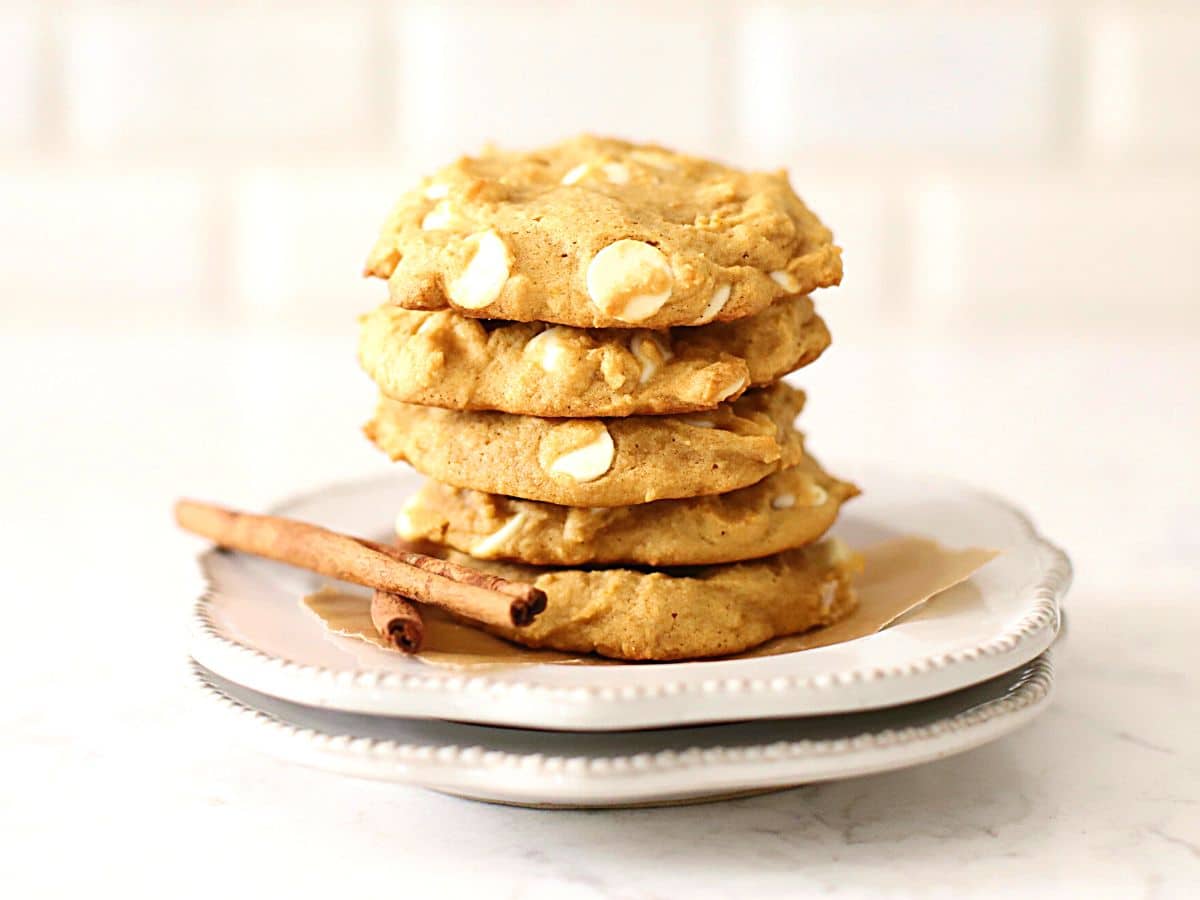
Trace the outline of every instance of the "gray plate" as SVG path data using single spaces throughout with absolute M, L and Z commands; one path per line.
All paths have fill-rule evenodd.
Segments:
M 283 760 L 354 776 L 409 783 L 480 800 L 538 807 L 610 807 L 698 802 L 905 767 L 959 753 L 995 739 L 1027 723 L 1049 705 L 1054 673 L 1047 653 L 1012 671 L 961 691 L 920 702 L 871 712 L 638 731 L 582 732 L 544 731 L 333 711 L 294 703 L 241 687 L 192 662 L 197 682 L 219 708 L 224 722 L 263 751 Z

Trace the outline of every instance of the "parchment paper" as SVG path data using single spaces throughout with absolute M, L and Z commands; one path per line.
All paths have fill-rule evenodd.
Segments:
M 865 569 L 855 582 L 860 605 L 848 618 L 826 627 L 776 639 L 732 658 L 746 658 L 794 652 L 854 640 L 878 632 L 942 592 L 962 582 L 997 555 L 997 551 L 975 548 L 951 549 L 921 537 L 900 537 L 857 550 L 865 559 Z M 429 664 L 461 668 L 544 663 L 584 665 L 623 663 L 594 656 L 584 656 L 521 647 L 450 619 L 435 609 L 422 608 L 426 626 L 424 646 L 414 658 Z M 369 617 L 370 595 L 326 587 L 302 600 L 303 605 L 317 615 L 331 632 L 355 638 L 398 653 L 377 635 Z

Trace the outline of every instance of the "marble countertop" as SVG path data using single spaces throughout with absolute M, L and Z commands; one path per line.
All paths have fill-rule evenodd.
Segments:
M 232 743 L 199 708 L 186 669 L 186 611 L 200 585 L 191 558 L 200 545 L 170 527 L 170 501 L 185 493 L 255 508 L 296 490 L 387 468 L 355 430 L 371 406 L 371 389 L 353 367 L 350 341 L 330 338 L 77 337 L 0 335 L 0 375 L 7 387 L 1 495 L 6 586 L 0 673 L 6 686 L 0 748 L 0 881 L 14 898 L 102 893 L 124 896 L 377 896 L 382 893 L 569 898 L 701 897 L 831 895 L 1184 897 L 1200 886 L 1200 677 L 1195 648 L 1200 622 L 1200 342 L 1082 341 L 1068 345 L 1015 337 L 957 346 L 906 341 L 838 348 L 799 381 L 811 391 L 803 421 L 814 449 L 837 472 L 839 461 L 888 457 L 911 469 L 943 471 L 1013 498 L 1074 556 L 1078 578 L 1068 601 L 1070 633 L 1057 655 L 1058 691 L 1053 707 L 1030 727 L 993 745 L 923 767 L 707 806 L 604 812 L 541 812 L 480 804 L 394 785 L 357 781 L 275 763 Z

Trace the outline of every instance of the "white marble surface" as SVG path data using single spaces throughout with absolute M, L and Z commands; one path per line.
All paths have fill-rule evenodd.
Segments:
M 1 490 L 5 580 L 0 747 L 0 880 L 6 896 L 271 896 L 486 895 L 502 897 L 690 897 L 831 895 L 1185 897 L 1200 885 L 1200 668 L 1194 648 L 1200 624 L 1200 342 L 1085 341 L 1070 346 L 1012 338 L 951 347 L 901 341 L 878 347 L 844 341 L 802 381 L 813 390 L 806 426 L 825 461 L 880 458 L 957 475 L 1015 498 L 1076 558 L 1069 638 L 1058 655 L 1059 692 L 1052 710 L 1025 731 L 970 754 L 911 770 L 712 806 L 619 812 L 540 812 L 496 807 L 279 765 L 231 744 L 199 707 L 186 679 L 184 618 L 198 584 L 190 559 L 199 544 L 172 531 L 169 501 L 183 492 L 252 507 L 323 481 L 378 471 L 385 466 L 355 432 L 372 400 L 343 340 L 41 337 L 0 335 L 0 377 L 6 385 Z

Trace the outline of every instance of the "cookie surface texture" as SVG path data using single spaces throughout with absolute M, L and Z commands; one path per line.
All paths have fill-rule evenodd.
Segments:
M 383 393 L 399 401 L 463 410 L 491 410 L 546 417 L 653 415 L 707 410 L 741 395 L 749 387 L 768 384 L 819 357 L 829 344 L 829 332 L 807 297 L 778 300 L 760 314 L 733 322 L 655 332 L 648 329 L 587 329 L 471 319 L 453 311 L 411 311 L 387 304 L 362 317 L 359 360 Z
M 763 557 L 807 544 L 820 538 L 835 521 L 841 504 L 857 494 L 857 488 L 828 474 L 808 456 L 799 465 L 774 473 L 756 484 L 725 494 L 655 502 L 620 508 L 588 508 L 566 507 L 467 490 L 429 481 L 405 505 L 396 518 L 396 536 L 406 541 L 426 541 L 447 546 L 480 559 L 499 559 L 537 565 L 633 564 L 655 566 L 708 565 Z
M 392 302 L 407 309 L 456 309 L 468 316 L 526 322 L 537 321 L 587 328 L 691 326 L 752 316 L 783 298 L 839 283 L 842 271 L 840 255 L 830 232 L 792 190 L 785 172 L 751 173 L 654 146 L 586 136 L 530 152 L 488 151 L 445 167 L 402 198 L 387 221 L 366 263 L 366 274 L 387 279 Z
M 781 382 L 765 389 L 750 391 L 735 401 L 708 412 L 673 416 L 634 416 L 622 418 L 551 419 L 492 412 L 465 412 L 402 403 L 384 398 L 364 430 L 368 437 L 394 460 L 404 460 L 424 475 L 457 487 L 568 506 L 619 507 L 665 499 L 724 493 L 754 484 L 774 472 L 798 464 L 803 457 L 803 437 L 792 425 L 804 402 L 804 393 Z
M 740 652 L 771 639 L 830 624 L 850 614 L 857 604 L 852 582 L 862 560 L 836 540 L 830 540 L 755 561 L 716 566 L 646 572 L 630 569 L 540 569 L 504 563 L 483 563 L 450 551 L 449 559 L 483 568 L 510 579 L 529 581 L 547 593 L 547 609 L 529 627 L 486 628 L 515 643 L 628 660 L 673 660 L 721 656 Z

